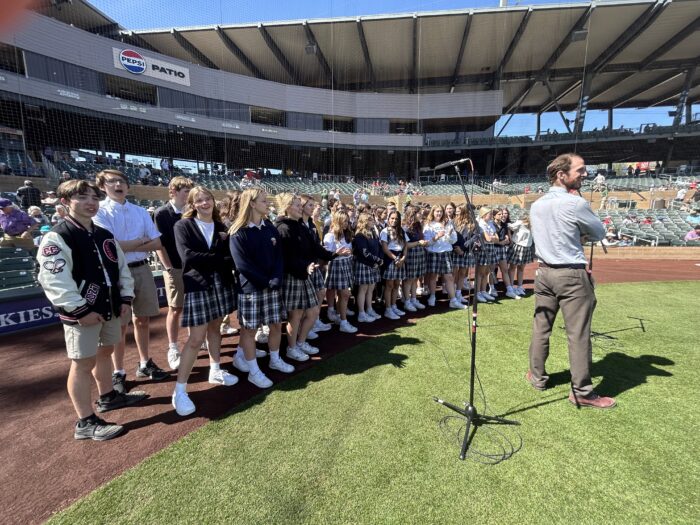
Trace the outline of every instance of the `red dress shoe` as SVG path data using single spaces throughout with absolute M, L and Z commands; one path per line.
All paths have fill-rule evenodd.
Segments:
M 534 379 L 530 370 L 528 370 L 525 375 L 525 377 L 526 381 L 530 383 L 531 386 L 537 390 L 542 391 L 546 390 L 546 386 L 540 386 L 536 384 Z
M 616 401 L 614 398 L 601 396 L 595 393 L 592 393 L 586 397 L 580 396 L 575 396 L 572 392 L 569 396 L 569 401 L 573 404 L 579 407 L 589 407 L 593 408 L 606 409 L 614 407 L 616 405 Z

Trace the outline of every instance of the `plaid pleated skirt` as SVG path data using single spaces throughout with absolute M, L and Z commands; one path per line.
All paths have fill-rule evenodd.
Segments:
M 303 280 L 286 273 L 284 280 L 282 291 L 282 297 L 283 305 L 286 311 L 297 310 L 304 310 L 318 306 L 318 300 L 315 288 L 309 276 Z
M 478 254 L 478 259 L 477 261 L 479 266 L 486 266 L 498 263 L 499 259 L 497 254 L 494 249 L 495 245 L 488 243 L 482 242 L 480 251 Z
M 236 309 L 236 301 L 235 292 L 231 286 L 223 284 L 219 275 L 215 272 L 214 277 L 214 286 L 207 290 L 185 293 L 181 325 L 183 327 L 200 326 L 208 323 L 214 320 L 225 317 Z
M 248 294 L 239 294 L 238 299 L 238 314 L 239 324 L 246 329 L 256 329 L 263 324 L 276 324 L 282 321 L 284 312 L 283 307 L 280 290 L 272 290 L 266 287 L 266 289 Z
M 533 262 L 534 258 L 534 245 L 527 247 L 522 246 L 518 245 L 514 245 L 512 251 L 510 252 L 508 262 L 512 264 L 519 265 L 525 265 Z
M 509 246 L 497 245 L 493 244 L 495 245 L 493 245 L 497 260 L 496 262 L 503 261 L 507 261 L 508 259 L 508 252 Z
M 341 290 L 351 288 L 353 284 L 353 257 L 345 257 L 343 258 L 335 259 L 329 262 L 325 282 L 325 287 L 328 289 Z
M 324 278 L 324 274 L 323 270 L 318 266 L 314 271 L 310 278 L 315 291 L 317 292 L 321 290 L 325 289 Z
M 456 268 L 469 268 L 475 266 L 475 254 L 472 252 L 466 252 L 460 255 L 453 252 L 452 257 L 453 266 Z
M 406 277 L 404 278 L 411 279 L 421 277 L 426 273 L 427 263 L 427 257 L 425 248 L 419 246 L 408 249 L 405 264 Z
M 438 252 L 438 253 L 427 251 L 427 266 L 426 273 L 432 273 L 440 275 L 450 274 L 453 270 L 452 257 L 452 252 Z
M 379 269 L 363 264 L 355 260 L 353 267 L 354 273 L 354 284 L 359 285 L 366 285 L 375 284 L 380 281 L 380 274 Z
M 395 261 L 391 260 L 385 268 L 383 272 L 383 278 L 386 280 L 401 280 L 406 279 L 406 272 L 405 263 L 399 267 L 396 266 Z

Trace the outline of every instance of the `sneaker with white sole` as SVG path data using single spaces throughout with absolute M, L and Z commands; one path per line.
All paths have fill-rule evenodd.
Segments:
M 273 383 L 262 371 L 258 370 L 255 372 L 249 372 L 248 377 L 248 381 L 250 382 L 259 388 L 263 389 L 271 387 Z
M 392 307 L 391 308 L 394 313 L 399 316 L 402 316 L 406 315 L 406 312 L 400 309 L 399 309 L 397 305 L 392 305 Z
M 318 332 L 328 331 L 332 329 L 332 324 L 323 323 L 320 319 L 317 319 L 314 324 L 313 331 Z
M 435 306 L 436 302 L 436 300 L 435 295 L 430 295 L 427 302 L 428 306 L 433 307 Z
M 303 352 L 308 355 L 315 355 L 319 353 L 320 352 L 319 348 L 315 347 L 311 345 L 306 341 L 299 343 L 297 343 L 297 348 Z
M 408 301 L 407 301 L 403 303 L 403 310 L 406 312 L 415 312 L 417 311 L 416 307 L 413 306 L 412 302 Z
M 496 298 L 488 293 L 484 291 L 485 292 L 481 292 L 482 295 L 487 301 L 492 302 L 496 300 Z
M 426 306 L 421 303 L 416 299 L 418 298 L 413 298 L 411 301 L 412 306 L 418 310 L 422 310 L 426 308 Z
M 397 320 L 401 318 L 391 309 L 387 308 L 385 311 L 384 316 L 385 318 L 393 320 Z
M 358 329 L 352 325 L 346 320 L 341 320 L 340 325 L 340 331 L 346 333 L 355 333 L 359 330 Z
M 371 309 L 366 312 L 366 313 L 368 316 L 374 318 L 374 320 L 382 319 L 381 318 L 382 316 L 372 309 Z
M 340 317 L 338 313 L 334 310 L 328 310 L 327 312 L 327 316 L 330 322 L 334 324 L 339 324 L 340 322 Z
M 211 384 L 215 384 L 227 386 L 231 386 L 235 385 L 238 381 L 238 377 L 229 373 L 228 371 L 222 369 L 216 370 L 210 369 L 209 374 L 209 378 L 208 382 Z
M 449 303 L 449 307 L 455 309 L 465 309 L 466 307 L 462 302 L 455 297 L 456 298 L 451 299 Z
M 256 332 L 255 337 L 255 341 L 259 343 L 264 344 L 268 342 L 268 335 L 264 333 L 263 329 L 261 326 Z
M 505 296 L 516 300 L 520 300 L 522 299 L 520 295 L 516 294 L 513 288 L 512 287 L 508 287 Z
M 483 292 L 479 292 L 476 294 L 476 298 L 477 302 L 482 303 L 489 303 L 490 301 L 485 297 L 484 296 Z
M 349 308 L 346 308 L 346 315 L 349 316 L 354 316 L 355 314 L 355 312 Z
M 315 331 L 311 330 L 307 333 L 307 339 L 310 340 L 315 340 L 319 338 L 319 336 Z
M 465 297 L 460 295 L 458 298 L 463 304 L 467 305 L 469 304 L 469 300 L 468 297 Z
M 179 366 L 180 362 L 180 351 L 176 348 L 169 348 L 167 354 L 167 360 L 169 365 L 172 370 L 177 370 Z
M 257 349 L 257 347 L 255 351 L 256 353 L 256 358 L 262 358 L 267 356 L 267 352 L 265 350 Z
M 95 416 L 93 416 L 89 421 L 76 423 L 74 434 L 74 439 L 79 440 L 91 439 L 97 441 L 103 441 L 111 439 L 121 434 L 124 430 L 123 426 L 113 423 L 107 422 Z
M 514 288 L 514 289 L 518 295 L 523 296 L 523 297 L 526 296 L 526 292 L 522 286 L 518 286 Z
M 285 362 L 280 356 L 275 359 L 271 357 L 269 364 L 269 368 L 275 370 L 285 373 L 291 373 L 295 371 L 295 367 L 290 364 Z
M 172 405 L 178 415 L 182 416 L 186 416 L 192 414 L 195 410 L 195 406 L 188 396 L 187 392 L 177 392 L 172 394 Z
M 290 359 L 300 362 L 304 362 L 310 360 L 309 356 L 305 353 L 297 346 L 287 347 L 286 356 Z
M 498 296 L 498 292 L 496 288 L 494 286 L 490 286 L 488 291 L 487 294 L 495 298 Z
M 375 319 L 364 312 L 359 312 L 357 321 L 361 323 L 370 323 L 374 321 Z
M 229 325 L 222 324 L 220 328 L 220 332 L 222 336 L 227 336 L 236 335 L 239 333 L 239 329 L 232 327 Z
M 233 366 L 240 371 L 246 373 L 250 371 L 249 365 L 245 359 L 242 350 L 241 351 L 237 351 L 234 357 L 233 362 Z

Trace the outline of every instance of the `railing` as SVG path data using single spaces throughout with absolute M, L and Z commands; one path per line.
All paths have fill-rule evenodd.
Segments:
M 649 236 L 645 231 L 643 235 L 637 230 L 633 230 L 628 228 L 623 227 L 619 229 L 619 234 L 621 235 L 625 234 L 631 237 L 633 241 L 633 245 L 636 246 L 638 241 L 648 244 L 651 246 L 657 246 L 659 242 L 659 235 L 650 234 Z

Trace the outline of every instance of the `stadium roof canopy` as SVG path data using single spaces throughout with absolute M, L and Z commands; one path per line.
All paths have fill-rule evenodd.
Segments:
M 505 112 L 537 112 L 575 109 L 583 95 L 589 97 L 588 109 L 675 105 L 685 90 L 690 102 L 700 101 L 700 0 L 625 0 L 585 3 L 426 12 L 403 14 L 191 27 L 129 31 L 83 0 L 40 1 L 37 11 L 65 22 L 137 46 L 211 68 L 283 83 L 341 90 L 404 93 L 436 93 L 503 89 Z

